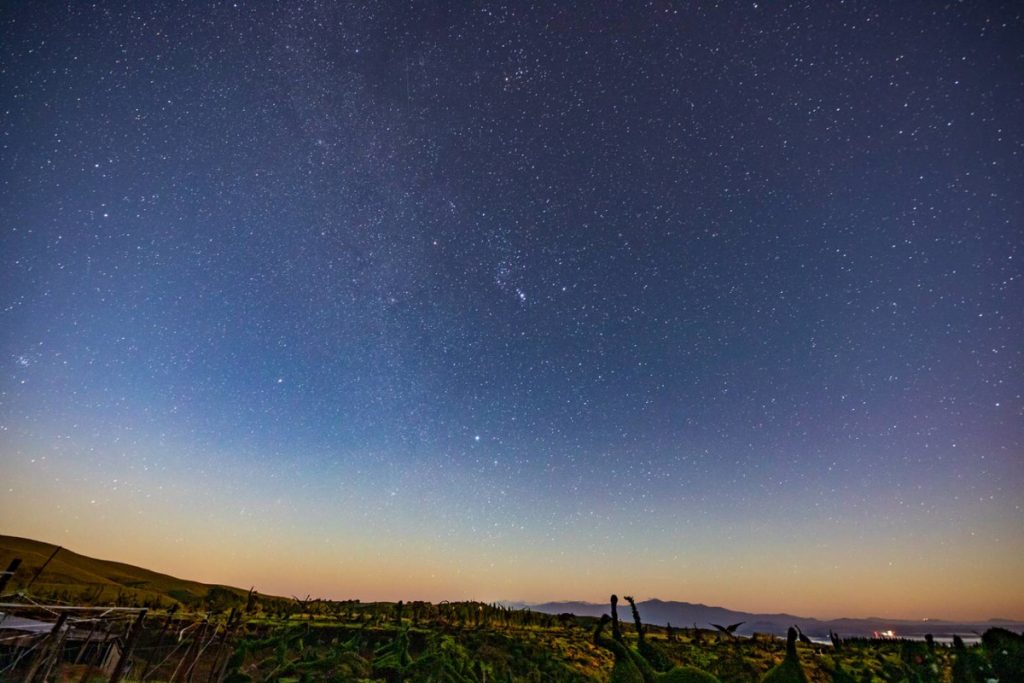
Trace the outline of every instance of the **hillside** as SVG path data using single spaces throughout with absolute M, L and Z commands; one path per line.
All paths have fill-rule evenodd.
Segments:
M 580 683 L 615 680 L 615 650 L 595 627 L 599 620 L 583 615 L 609 612 L 608 605 L 576 602 L 550 603 L 526 609 L 505 605 L 463 602 L 362 603 L 358 601 L 300 601 L 265 596 L 247 603 L 245 590 L 182 579 L 122 563 L 91 558 L 62 548 L 31 587 L 31 597 L 4 608 L 12 616 L 53 622 L 55 608 L 39 608 L 32 600 L 169 607 L 178 604 L 199 609 L 150 612 L 131 664 L 134 676 L 159 680 L 171 679 L 183 664 L 198 672 L 199 680 L 297 681 L 302 680 L 435 682 L 441 680 L 471 683 L 553 681 Z M 705 618 L 728 622 L 746 615 L 760 625 L 797 621 L 812 629 L 821 623 L 788 615 L 759 615 L 687 603 L 652 600 L 637 604 L 645 621 L 661 624 L 671 620 L 675 628 L 650 626 L 643 629 L 659 666 L 696 665 L 725 683 L 758 680 L 786 657 L 786 642 L 763 634 L 739 639 L 691 626 Z M 987 643 L 967 650 L 909 641 L 852 639 L 834 648 L 799 644 L 801 665 L 811 683 L 828 683 L 839 668 L 863 681 L 900 680 L 937 672 L 947 679 L 958 662 L 976 662 L 985 671 L 1012 671 L 1024 657 L 1021 636 L 996 628 L 986 633 Z M 22 591 L 57 546 L 12 536 L 0 536 L 0 566 L 19 556 L 24 562 L 6 592 Z M 84 680 L 91 665 L 80 664 L 76 643 L 69 640 L 54 663 L 64 680 Z M 29 662 L 16 638 L 0 649 L 0 667 L 26 674 Z M 627 610 L 622 628 L 626 644 L 641 649 L 639 635 Z M 125 628 L 133 622 L 110 616 L 106 628 Z M 222 609 L 245 604 L 241 611 Z
M 244 603 L 248 591 L 236 587 L 208 584 L 167 575 L 124 563 L 88 557 L 63 548 L 31 587 L 35 596 L 98 604 L 144 605 L 167 608 L 176 603 L 188 607 L 210 606 L 227 607 Z M 760 614 L 685 602 L 653 599 L 638 603 L 646 623 L 664 626 L 667 622 L 679 627 L 713 628 L 712 624 L 744 623 L 736 632 L 741 635 L 763 633 L 784 636 L 789 625 L 798 624 L 811 637 L 825 641 L 830 630 L 845 636 L 869 636 L 874 632 L 893 630 L 901 636 L 922 637 L 926 633 L 948 638 L 955 634 L 971 637 L 990 627 L 1001 626 L 1017 631 L 1024 630 L 1024 623 L 1011 620 L 995 619 L 983 622 L 959 622 L 944 620 L 916 621 L 880 618 L 823 620 L 786 614 Z M 25 586 L 54 550 L 56 545 L 24 538 L 0 535 L 0 566 L 5 567 L 13 557 L 21 557 L 22 565 L 6 592 L 13 592 Z M 509 603 L 514 607 L 550 614 L 572 613 L 580 617 L 598 617 L 607 610 L 607 605 L 576 601 L 564 601 L 539 604 Z M 291 601 L 271 596 L 261 596 L 261 601 Z
M 248 591 L 239 588 L 207 584 L 175 577 L 124 563 L 88 557 L 62 547 L 32 586 L 33 595 L 52 596 L 75 601 L 148 604 L 155 606 L 169 606 L 175 603 L 186 605 L 197 605 L 211 598 L 222 600 L 244 600 Z M 0 535 L 0 566 L 5 568 L 13 558 L 20 557 L 23 563 L 5 592 L 9 593 L 24 588 L 57 547 L 52 544 L 20 537 Z

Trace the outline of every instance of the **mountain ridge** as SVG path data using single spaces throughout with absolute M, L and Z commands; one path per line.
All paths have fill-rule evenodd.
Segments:
M 745 623 L 737 629 L 736 634 L 748 636 L 756 632 L 784 635 L 789 627 L 796 624 L 811 638 L 826 639 L 830 630 L 845 636 L 870 637 L 876 633 L 892 631 L 898 636 L 921 637 L 930 632 L 933 636 L 971 635 L 992 626 L 1010 626 L 1012 630 L 1024 630 L 1024 620 L 995 618 L 982 620 L 927 619 L 921 620 L 880 617 L 840 617 L 828 619 L 805 617 L 784 612 L 770 613 L 758 613 L 683 601 L 670 601 L 654 598 L 636 603 L 647 624 L 661 625 L 671 623 L 678 627 L 690 627 L 695 623 L 702 628 L 714 628 L 713 624 Z M 552 614 L 570 613 L 580 616 L 598 617 L 609 610 L 607 604 L 593 603 L 585 601 L 550 601 L 542 603 L 513 603 L 519 607 Z
M 870 636 L 875 632 L 894 630 L 896 634 L 917 637 L 930 633 L 936 636 L 969 635 L 995 625 L 1019 631 L 1024 630 L 1024 621 L 1003 618 L 974 621 L 939 619 L 915 620 L 873 617 L 821 619 L 790 614 L 785 612 L 769 613 L 748 612 L 719 606 L 653 598 L 637 603 L 646 624 L 658 625 L 671 623 L 678 627 L 691 627 L 694 623 L 703 628 L 713 628 L 713 624 L 745 623 L 735 631 L 740 635 L 751 635 L 756 632 L 783 635 L 795 623 L 810 637 L 825 639 L 830 629 L 844 636 Z M 89 557 L 62 547 L 33 585 L 48 592 L 65 591 L 72 595 L 96 597 L 96 593 L 108 600 L 113 596 L 103 591 L 116 591 L 115 596 L 143 604 L 180 603 L 197 607 L 219 591 L 221 599 L 243 600 L 248 593 L 246 589 L 183 579 L 126 563 Z M 58 545 L 16 536 L 0 535 L 0 565 L 4 566 L 16 556 L 24 562 L 7 591 L 14 592 L 43 565 Z M 551 614 L 571 613 L 580 616 L 599 617 L 609 609 L 606 603 L 566 600 L 537 603 L 503 600 L 500 604 Z M 274 596 L 261 595 L 263 599 L 288 600 Z
M 249 594 L 247 590 L 226 585 L 205 583 L 173 576 L 126 563 L 90 557 L 51 543 L 17 536 L 0 535 L 0 564 L 4 569 L 15 556 L 23 561 L 5 592 L 15 592 L 33 577 L 40 568 L 46 567 L 32 584 L 37 590 L 52 593 L 64 591 L 72 598 L 109 599 L 116 596 L 141 604 L 159 605 L 163 602 L 189 604 L 197 604 L 208 598 L 213 590 L 242 599 Z

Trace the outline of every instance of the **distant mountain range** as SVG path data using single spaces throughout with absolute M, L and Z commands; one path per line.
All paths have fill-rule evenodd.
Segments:
M 29 539 L 0 535 L 0 571 L 16 556 L 23 561 L 16 579 L 7 590 L 15 590 L 45 565 L 46 569 L 34 584 L 35 590 L 68 591 L 72 600 L 87 593 L 93 603 L 113 602 L 120 598 L 143 603 L 154 600 L 189 604 L 200 603 L 215 589 L 231 594 L 243 601 L 248 593 L 244 589 L 200 583 L 163 574 L 126 564 L 87 557 L 63 548 L 47 563 L 57 546 Z M 946 620 L 906 620 L 878 618 L 821 620 L 788 614 L 759 614 L 700 604 L 652 599 L 637 604 L 645 623 L 663 626 L 667 623 L 680 627 L 712 628 L 713 623 L 725 625 L 746 622 L 736 630 L 738 635 L 750 635 L 756 632 L 784 635 L 789 626 L 796 624 L 810 637 L 825 640 L 830 629 L 843 636 L 869 636 L 873 633 L 891 630 L 900 636 L 917 637 L 930 633 L 939 638 L 953 635 L 972 636 L 994 626 L 1024 632 L 1024 622 L 1006 619 L 992 619 L 981 622 L 962 622 Z M 505 604 L 551 614 L 571 613 L 580 616 L 598 617 L 609 610 L 608 605 L 576 601 L 537 604 L 509 603 Z M 621 604 L 620 615 L 631 621 L 628 604 Z M 263 595 L 263 599 L 287 599 Z
M 981 622 L 965 622 L 939 619 L 917 620 L 885 619 L 877 617 L 822 620 L 783 613 L 768 614 L 745 612 L 714 606 L 686 602 L 651 599 L 636 604 L 645 623 L 663 626 L 669 623 L 676 627 L 692 627 L 695 623 L 698 627 L 711 629 L 713 623 L 727 625 L 744 622 L 735 632 L 739 635 L 750 635 L 756 632 L 784 636 L 789 627 L 796 623 L 808 637 L 827 641 L 829 629 L 844 637 L 857 636 L 871 637 L 875 632 L 893 631 L 897 636 L 921 637 L 929 633 L 939 638 L 955 635 L 970 636 L 981 633 L 988 628 L 998 626 L 1018 632 L 1024 630 L 1024 622 L 1005 619 L 992 619 Z M 609 605 L 576 601 L 535 604 L 516 603 L 516 607 L 528 607 L 533 610 L 552 614 L 571 613 L 576 615 L 597 617 L 609 611 Z M 621 603 L 619 616 L 631 621 L 628 604 Z

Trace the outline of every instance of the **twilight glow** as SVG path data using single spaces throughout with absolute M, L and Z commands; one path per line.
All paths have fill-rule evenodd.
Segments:
M 809 615 L 1024 619 L 1024 292 L 1021 268 L 1024 225 L 1024 18 L 1012 3 L 675 3 L 571 9 L 549 5 L 257 2 L 169 5 L 19 3 L 0 12 L 0 530 L 190 578 L 289 594 L 370 599 L 604 599 L 610 592 Z

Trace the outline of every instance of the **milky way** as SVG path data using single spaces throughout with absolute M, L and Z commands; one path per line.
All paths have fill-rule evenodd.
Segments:
M 6 531 L 191 576 L 280 591 L 369 598 L 600 599 L 611 591 L 788 611 L 1024 618 L 1024 481 L 1022 226 L 1024 222 L 1024 19 L 1013 3 L 670 3 L 573 9 L 551 5 L 236 3 L 211 4 L 23 3 L 2 12 L 0 243 L 0 511 Z

